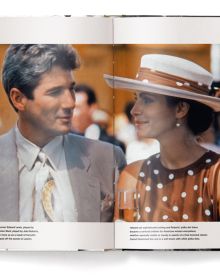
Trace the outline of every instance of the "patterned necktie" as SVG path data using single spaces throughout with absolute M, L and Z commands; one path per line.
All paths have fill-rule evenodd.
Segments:
M 47 158 L 44 152 L 40 151 L 36 164 L 37 164 L 39 168 L 36 174 L 35 181 L 35 196 L 34 211 L 33 220 L 38 221 L 54 221 L 56 220 L 54 215 L 53 206 L 52 199 L 53 201 L 53 196 L 52 194 L 55 187 L 55 183 L 50 173 L 50 168 L 48 164 L 47 163 Z

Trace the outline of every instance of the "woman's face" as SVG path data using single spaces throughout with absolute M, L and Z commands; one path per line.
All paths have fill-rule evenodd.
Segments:
M 134 117 L 134 121 L 137 132 L 138 138 L 154 138 L 160 140 L 163 136 L 168 135 L 174 129 L 176 129 L 176 107 L 167 105 L 166 97 L 143 92 L 137 92 L 136 95 L 136 101 L 131 111 L 132 116 Z

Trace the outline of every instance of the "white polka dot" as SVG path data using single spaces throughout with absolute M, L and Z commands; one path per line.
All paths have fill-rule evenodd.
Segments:
M 162 219 L 165 220 L 169 219 L 168 218 L 168 215 L 163 215 Z
M 204 84 L 200 82 L 199 83 L 198 81 L 198 85 L 201 86 Z
M 163 184 L 162 183 L 158 183 L 157 186 L 158 189 L 162 189 L 163 188 Z
M 149 207 L 145 207 L 145 211 L 148 213 L 152 212 L 151 211 L 151 208 Z
M 139 76 L 138 72 L 136 75 L 136 78 L 140 77 Z
M 198 191 L 198 185 L 194 185 L 193 189 L 196 191 L 197 189 Z
M 188 170 L 187 174 L 188 172 L 188 175 L 193 176 L 194 174 L 194 172 L 192 170 Z
M 151 161 L 149 159 L 147 162 L 147 165 L 150 165 L 151 163 Z
M 147 83 L 148 83 L 150 82 L 146 79 L 145 79 L 143 80 L 142 81 L 142 82 Z
M 183 214 L 183 216 L 182 216 L 184 220 L 188 220 L 188 215 L 187 214 Z
M 141 216 L 138 212 L 137 216 L 137 220 L 140 220 Z
M 140 193 L 136 194 L 135 192 L 134 195 L 134 199 L 139 198 L 140 198 Z
M 213 199 L 211 199 L 211 204 L 213 204 Z
M 155 175 L 159 174 L 159 170 L 155 170 L 157 169 L 153 170 L 153 171 Z
M 212 215 L 211 214 L 210 210 L 208 209 L 205 210 L 205 215 L 208 216 Z
M 146 191 L 150 191 L 151 190 L 151 186 L 147 186 L 145 187 Z
M 162 201 L 166 202 L 168 199 L 168 197 L 167 196 L 163 196 L 162 199 Z
M 176 82 L 176 85 L 179 86 L 183 86 L 183 83 L 179 82 Z
M 219 90 L 219 87 L 214 87 L 214 90 Z
M 181 195 L 182 198 L 185 198 L 187 194 L 185 193 L 187 192 L 182 192 Z
M 140 172 L 139 176 L 143 178 L 145 175 L 145 173 L 144 172 Z
M 188 82 L 184 82 L 185 87 L 186 86 L 190 86 L 190 83 Z
M 169 174 L 169 178 L 170 180 L 174 179 L 174 174 L 170 173 L 172 174 Z
M 159 158 L 160 156 L 160 154 L 158 154 L 157 153 L 156 158 Z
M 176 206 L 172 206 L 174 207 L 172 208 L 174 212 L 177 212 L 179 210 L 178 206 L 174 205 Z
M 210 163 L 211 161 L 211 159 L 206 159 L 206 163 Z
M 197 199 L 198 203 L 202 203 L 203 202 L 203 198 L 201 197 L 200 197 Z
M 208 178 L 205 177 L 204 179 L 204 183 L 207 183 L 208 182 Z

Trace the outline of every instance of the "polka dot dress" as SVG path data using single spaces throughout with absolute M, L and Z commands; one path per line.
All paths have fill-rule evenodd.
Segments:
M 217 220 L 217 210 L 215 193 L 216 185 L 213 189 L 213 171 L 216 165 L 220 165 L 219 155 L 211 151 L 208 151 L 199 159 L 194 163 L 184 168 L 173 170 L 166 169 L 161 163 L 159 154 L 152 156 L 145 161 L 139 173 L 138 183 L 136 188 L 138 196 L 139 212 L 139 216 L 138 221 L 141 222 L 147 221 L 151 222 L 177 222 L 210 221 Z

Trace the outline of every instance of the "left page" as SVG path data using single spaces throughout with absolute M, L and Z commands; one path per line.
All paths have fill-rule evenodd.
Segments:
M 63 17 L 27 18 L 0 18 L 0 64 L 1 69 L 0 100 L 0 215 L 0 250 L 60 250 L 64 251 L 113 249 L 114 245 L 113 203 L 114 181 L 124 164 L 123 154 L 118 150 L 114 150 L 113 145 L 100 140 L 103 124 L 105 129 L 110 131 L 113 101 L 112 92 L 103 79 L 103 73 L 113 73 L 113 50 L 112 19 L 101 17 L 85 17 L 79 18 Z M 87 91 L 93 92 L 92 98 L 86 95 Z M 119 155 L 115 161 L 115 154 Z

